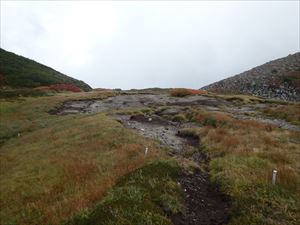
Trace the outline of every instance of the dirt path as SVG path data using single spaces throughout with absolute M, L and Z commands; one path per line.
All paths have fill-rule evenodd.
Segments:
M 148 138 L 159 140 L 161 144 L 170 147 L 173 153 L 175 154 L 179 153 L 183 153 L 184 148 L 188 145 L 194 145 L 193 140 L 181 138 L 178 134 L 180 129 L 194 127 L 195 125 L 191 123 L 182 123 L 170 121 L 156 115 L 146 116 L 148 115 L 135 115 L 131 116 L 127 115 L 119 115 L 114 117 L 120 122 L 127 128 L 134 129 L 142 135 Z
M 183 123 L 170 121 L 168 116 L 175 115 L 185 110 L 189 109 L 185 107 L 195 106 L 202 107 L 210 111 L 223 111 L 238 119 L 253 119 L 277 125 L 287 129 L 300 130 L 297 126 L 294 127 L 284 121 L 277 121 L 259 117 L 258 111 L 255 105 L 240 107 L 235 106 L 232 102 L 205 96 L 191 96 L 183 98 L 174 98 L 167 95 L 121 95 L 103 100 L 92 100 L 70 101 L 65 103 L 59 108 L 54 110 L 50 113 L 61 115 L 76 113 L 87 113 L 108 112 L 112 110 L 137 109 L 150 107 L 155 110 L 151 115 L 143 114 L 132 115 L 122 114 L 114 115 L 115 119 L 121 123 L 127 128 L 135 130 L 145 137 L 159 140 L 162 145 L 168 146 L 177 157 L 185 157 L 185 151 L 190 147 L 199 147 L 199 139 L 183 138 L 178 135 L 179 131 L 183 128 L 190 128 L 198 125 L 191 123 Z M 183 189 L 186 193 L 186 209 L 185 213 L 170 216 L 175 225 L 218 225 L 227 224 L 229 217 L 228 209 L 230 204 L 228 200 L 216 187 L 212 186 L 209 180 L 208 172 L 199 170 L 193 174 L 183 174 L 178 180 Z M 198 152 L 189 157 L 200 165 L 204 165 L 208 163 L 208 159 L 204 153 Z M 244 113 L 251 113 L 255 116 L 248 116 Z
M 192 174 L 183 173 L 178 180 L 178 182 L 182 187 L 186 194 L 186 211 L 182 214 L 172 215 L 171 219 L 174 225 L 219 225 L 226 224 L 229 218 L 228 207 L 229 209 L 229 201 L 218 189 L 210 184 L 208 172 L 199 170 Z M 185 124 L 168 121 L 156 115 L 147 116 L 143 115 L 133 116 L 122 115 L 117 117 L 118 121 L 124 124 L 124 126 L 136 130 L 145 137 L 157 139 L 163 144 L 168 146 L 173 150 L 172 153 L 182 157 L 186 148 L 191 145 L 195 147 L 199 145 L 199 140 L 193 140 L 182 138 L 178 135 L 179 129 L 195 126 L 192 124 Z M 203 163 L 207 162 L 207 157 L 203 154 L 194 153 L 196 154 L 190 157 L 197 163 Z
M 184 214 L 179 214 L 172 216 L 172 220 L 175 225 L 220 225 L 227 224 L 229 217 L 229 200 L 215 187 L 209 184 L 209 178 L 207 173 L 198 171 L 193 174 L 185 174 L 180 177 L 178 181 L 184 189 L 187 194 L 186 195 L 187 212 Z
M 193 96 L 186 98 L 173 98 L 166 95 L 122 95 L 102 100 L 96 100 L 74 101 L 67 102 L 60 108 L 52 112 L 53 113 L 61 115 L 73 113 L 91 113 L 130 108 L 139 108 L 155 106 L 157 108 L 164 106 L 172 106 L 166 110 L 157 110 L 153 115 L 135 115 L 131 116 L 125 114 L 114 117 L 127 128 L 134 129 L 142 135 L 148 138 L 159 140 L 162 145 L 168 146 L 171 150 L 171 154 L 175 154 L 179 157 L 183 157 L 184 153 L 188 146 L 199 147 L 199 139 L 183 138 L 178 135 L 180 129 L 190 127 L 196 126 L 196 124 L 175 122 L 166 119 L 164 115 L 171 115 L 176 114 L 182 110 L 185 106 L 202 105 L 206 107 L 216 108 L 221 105 L 229 105 L 226 101 L 218 100 L 202 96 Z M 186 193 L 186 211 L 182 214 L 173 215 L 171 219 L 175 225 L 217 225 L 226 224 L 228 217 L 228 201 L 217 188 L 213 187 L 210 183 L 208 173 L 200 170 L 193 174 L 182 174 L 178 181 Z M 202 154 L 196 153 L 191 158 L 197 163 L 202 164 L 208 161 L 206 156 Z

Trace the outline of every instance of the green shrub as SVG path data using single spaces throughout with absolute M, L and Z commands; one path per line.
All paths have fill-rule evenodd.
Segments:
M 172 119 L 172 121 L 177 122 L 182 122 L 186 121 L 186 119 L 185 115 L 181 114 L 179 114 L 175 115 Z
M 186 89 L 182 88 L 177 88 L 179 89 L 173 89 L 171 92 L 171 96 L 176 97 L 184 97 L 192 94 Z
M 197 130 L 198 129 L 188 128 L 183 128 L 185 129 L 181 129 L 178 134 L 178 135 L 182 137 L 186 137 L 199 138 L 199 134 Z

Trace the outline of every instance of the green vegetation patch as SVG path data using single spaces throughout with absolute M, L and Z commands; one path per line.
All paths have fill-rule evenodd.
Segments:
M 77 216 L 72 220 L 66 223 L 65 225 L 123 225 L 127 224 L 134 225 L 147 225 L 151 224 L 168 225 L 172 225 L 171 221 L 167 218 L 166 214 L 178 213 L 184 210 L 183 201 L 183 193 L 175 178 L 181 173 L 181 168 L 173 161 L 156 161 L 122 178 L 110 192 L 94 209 L 89 212 L 84 213 Z
M 174 115 L 172 119 L 172 121 L 177 122 L 182 122 L 186 121 L 186 119 L 185 115 L 181 114 L 176 114 L 178 115 Z
M 0 86 L 5 85 L 13 87 L 25 87 L 29 88 L 41 86 L 47 86 L 53 84 L 72 84 L 86 91 L 91 90 L 91 87 L 82 81 L 73 78 L 63 74 L 51 68 L 24 57 L 15 54 L 4 50 L 0 48 Z
M 197 129 L 195 128 L 184 128 L 180 130 L 178 134 L 179 136 L 184 137 L 189 137 L 199 139 L 199 133 Z
M 0 99 L 12 98 L 27 97 L 33 97 L 46 96 L 53 95 L 54 93 L 54 92 L 41 90 L 35 89 L 26 88 L 22 88 L 22 89 L 1 90 L 0 91 Z
M 263 224 L 267 225 L 284 224 L 294 225 L 298 224 L 300 204 L 295 188 L 288 187 L 279 183 L 278 185 L 272 185 L 270 181 L 271 179 L 270 173 L 268 174 L 265 173 L 265 168 L 270 168 L 271 172 L 272 165 L 270 161 L 254 156 L 247 157 L 232 155 L 227 155 L 221 158 L 216 158 L 211 161 L 211 175 L 212 181 L 221 185 L 223 191 L 231 196 L 233 200 L 232 205 L 232 211 L 233 217 L 229 224 L 232 225 L 249 224 L 258 225 Z

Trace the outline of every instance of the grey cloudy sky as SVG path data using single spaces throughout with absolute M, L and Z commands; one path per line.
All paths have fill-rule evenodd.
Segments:
M 181 1 L 117 1 L 111 2 L 99 1 L 5 1 L 1 0 L 1 47 L 5 49 L 38 61 L 66 74 L 85 81 L 93 87 L 121 88 L 125 89 L 151 87 L 182 87 L 199 88 L 210 83 L 241 72 L 271 60 L 299 51 L 299 23 L 300 5 L 299 1 Z

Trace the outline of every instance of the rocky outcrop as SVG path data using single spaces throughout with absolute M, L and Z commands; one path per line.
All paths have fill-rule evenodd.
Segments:
M 296 101 L 300 101 L 300 52 L 293 54 L 286 57 L 271 61 L 262 65 L 234 76 L 209 85 L 201 88 L 201 89 L 219 93 L 235 93 L 250 94 L 270 98 L 275 98 L 285 100 Z

